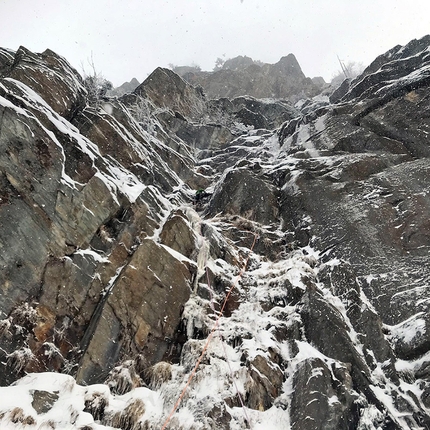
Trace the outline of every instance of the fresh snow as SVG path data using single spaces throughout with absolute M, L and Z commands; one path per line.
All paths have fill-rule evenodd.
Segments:
M 73 254 L 85 256 L 89 256 L 95 261 L 99 263 L 109 263 L 109 259 L 106 257 L 102 256 L 98 253 L 90 249 L 80 249 L 74 252 L 76 253 Z

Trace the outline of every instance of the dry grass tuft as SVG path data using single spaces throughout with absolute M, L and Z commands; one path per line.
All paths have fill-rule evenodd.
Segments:
M 129 403 L 123 411 L 117 412 L 105 420 L 104 425 L 108 425 L 123 430 L 142 430 L 145 424 L 140 421 L 144 414 L 146 409 L 145 405 L 141 399 L 134 399 Z
M 94 392 L 89 395 L 85 397 L 85 407 L 84 412 L 90 413 L 93 417 L 95 421 L 100 421 L 104 418 L 106 408 L 109 404 L 109 400 L 104 393 L 100 392 Z
M 13 373 L 18 374 L 25 369 L 25 367 L 36 359 L 32 351 L 28 348 L 22 348 L 13 352 L 7 356 L 7 365 Z
M 26 415 L 23 410 L 23 409 L 19 407 L 16 407 L 10 411 L 9 418 L 12 423 L 17 424 L 22 424 L 23 426 L 30 425 L 34 425 L 36 422 L 34 418 L 30 415 Z
M 162 384 L 168 381 L 172 378 L 172 368 L 171 364 L 163 361 L 152 366 L 145 371 L 144 374 L 146 384 L 152 389 L 155 390 L 159 388 Z
M 9 337 L 11 334 L 9 330 L 11 324 L 8 318 L 0 321 L 0 339 L 4 336 Z
M 116 367 L 111 371 L 107 380 L 107 384 L 113 393 L 121 395 L 126 393 L 137 387 L 142 386 L 142 381 L 139 375 L 137 374 L 134 363 L 134 362 L 130 360 L 125 362 L 120 366 Z

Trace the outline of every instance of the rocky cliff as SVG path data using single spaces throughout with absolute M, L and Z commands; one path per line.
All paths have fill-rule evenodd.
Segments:
M 430 427 L 430 320 L 429 301 L 430 193 L 429 130 L 430 36 L 382 54 L 357 79 L 342 86 L 330 99 L 305 99 L 296 104 L 247 96 L 211 99 L 170 70 L 158 68 L 129 95 L 90 101 L 82 78 L 63 58 L 48 50 L 38 55 L 21 47 L 17 52 L 0 49 L 0 266 L 0 428 L 151 429 L 421 429 Z

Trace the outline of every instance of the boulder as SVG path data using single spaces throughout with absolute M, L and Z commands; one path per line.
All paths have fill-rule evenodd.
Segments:
M 157 116 L 169 131 L 169 133 L 174 134 L 193 148 L 197 150 L 212 149 L 218 149 L 222 148 L 227 144 L 231 142 L 235 137 L 228 126 L 212 122 L 205 124 L 195 124 L 188 121 L 184 118 L 180 118 L 168 112 L 162 112 Z
M 59 397 L 57 394 L 45 391 L 38 390 L 34 390 L 33 397 L 32 406 L 38 414 L 43 414 L 49 411 L 53 406 Z
M 346 313 L 363 346 L 363 350 L 367 364 L 373 370 L 379 362 L 391 379 L 398 383 L 398 377 L 394 366 L 395 358 L 392 348 L 384 333 L 384 328 L 381 320 L 379 316 L 367 302 L 363 302 L 361 287 L 357 278 L 357 274 L 352 266 L 346 262 L 342 261 L 338 264 L 333 266 L 326 266 L 319 272 L 319 278 L 332 292 L 337 297 L 341 300 L 345 307 Z
M 387 327 L 390 339 L 394 346 L 395 355 L 401 359 L 408 360 L 418 359 L 430 349 L 430 339 L 429 335 L 430 331 L 429 318 L 427 314 L 417 313 L 410 318 L 397 325 Z
M 345 363 L 350 363 L 352 367 L 350 371 L 353 379 L 358 378 L 355 382 L 358 386 L 364 384 L 365 378 L 369 377 L 370 373 L 364 360 L 357 350 L 350 336 L 349 329 L 345 322 L 345 320 L 337 309 L 324 300 L 320 292 L 311 285 L 302 299 L 304 305 L 301 311 L 306 337 L 317 349 L 327 356 Z
M 186 217 L 182 211 L 177 211 L 172 214 L 164 224 L 160 236 L 161 243 L 173 249 L 183 255 L 189 258 L 196 253 L 197 238 L 190 225 Z
M 269 361 L 261 355 L 257 355 L 250 363 L 250 375 L 251 381 L 249 384 L 249 393 L 247 397 L 247 406 L 260 411 L 269 409 L 273 404 L 274 400 L 278 397 L 281 391 L 284 378 L 282 370 L 275 364 Z
M 246 126 L 250 126 L 256 129 L 267 128 L 267 122 L 263 115 L 251 111 L 246 108 L 243 108 L 234 114 L 238 120 L 238 121 Z
M 235 113 L 239 118 L 241 117 L 239 113 L 242 110 L 253 112 L 256 117 L 259 118 L 260 123 L 252 124 L 256 128 L 262 128 L 273 129 L 278 127 L 283 123 L 288 120 L 295 117 L 300 113 L 289 103 L 285 100 L 275 100 L 271 99 L 263 100 L 248 96 L 240 96 L 242 97 L 237 97 L 231 100 L 231 112 Z

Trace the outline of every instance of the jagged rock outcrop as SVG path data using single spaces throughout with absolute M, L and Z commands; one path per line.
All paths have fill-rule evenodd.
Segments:
M 356 428 L 359 417 L 358 408 L 354 405 L 355 397 L 351 394 L 353 385 L 349 369 L 340 367 L 331 369 L 324 361 L 318 358 L 309 358 L 302 363 L 295 375 L 294 385 L 296 389 L 292 397 L 292 429 L 323 429 Z M 336 402 L 330 404 L 330 398 L 335 398 Z
M 37 55 L 23 47 L 20 47 L 11 60 L 11 51 L 2 51 L 3 55 L 7 53 L 5 62 L 2 62 L 2 77 L 12 79 L 21 82 L 36 92 L 54 111 L 68 120 L 72 119 L 75 113 L 79 110 L 84 107 L 85 101 L 84 89 L 80 78 L 77 72 L 69 65 L 65 59 L 48 49 L 41 54 Z M 55 88 L 55 92 L 49 92 L 50 88 Z
M 243 96 L 230 99 L 224 98 L 209 100 L 211 117 L 224 117 L 228 118 L 228 115 L 232 115 L 240 123 L 254 127 L 254 129 L 272 129 L 277 128 L 282 125 L 285 121 L 289 120 L 297 116 L 299 112 L 287 102 L 282 100 L 263 100 L 248 96 Z
M 141 354 L 145 363 L 141 364 L 146 368 L 167 358 L 174 359 L 173 351 L 169 350 L 175 339 L 182 308 L 189 298 L 191 285 L 195 268 L 190 262 L 178 260 L 177 255 L 172 255 L 169 250 L 145 238 L 137 248 L 126 267 L 120 270 L 116 279 L 111 279 L 106 299 L 99 302 L 100 306 L 94 311 L 85 335 L 84 354 L 81 360 L 77 377 L 77 382 L 96 383 L 103 378 L 107 369 L 112 368 L 121 356 L 121 349 L 126 350 L 128 356 Z
M 122 428 L 228 429 L 261 426 L 276 429 L 421 429 L 430 427 L 430 357 L 428 283 L 429 222 L 428 91 L 428 37 L 383 54 L 329 103 L 321 98 L 300 102 L 294 107 L 282 100 L 266 101 L 249 96 L 208 100 L 202 92 L 171 71 L 159 68 L 132 93 L 119 98 L 102 98 L 92 105 L 79 75 L 62 58 L 49 51 L 37 55 L 25 49 L 0 51 L 0 249 L 0 426 L 19 427 Z M 302 78 L 293 57 L 281 59 L 275 70 Z M 244 59 L 221 71 L 225 74 L 243 72 Z M 270 85 L 270 68 L 253 64 L 246 66 L 264 72 Z M 186 383 L 179 407 L 170 414 Z
M 312 97 L 321 90 L 320 82 L 315 82 L 304 75 L 296 58 L 293 54 L 288 54 L 274 64 L 260 63 L 254 62 L 250 57 L 237 57 L 226 61 L 221 69 L 213 72 L 206 72 L 196 71 L 183 73 L 183 78 L 192 84 L 201 86 L 209 98 L 218 98 L 222 97 L 233 98 L 246 95 L 258 98 L 268 98 L 298 100 L 304 96 Z
M 192 86 L 186 84 L 186 82 L 171 70 L 163 68 L 157 68 L 134 92 L 138 95 L 148 98 L 158 107 L 171 110 L 175 112 L 179 112 L 182 116 L 194 119 L 200 118 L 204 114 L 205 108 L 205 97 L 201 90 Z

